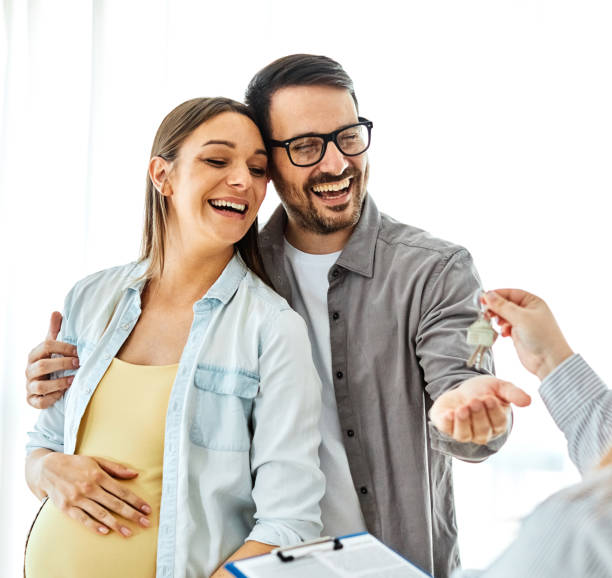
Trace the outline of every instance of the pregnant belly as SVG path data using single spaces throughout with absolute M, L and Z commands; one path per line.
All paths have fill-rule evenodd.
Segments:
M 81 420 L 75 453 L 85 455 L 102 457 L 122 464 L 140 473 L 136 478 L 118 482 L 151 505 L 150 527 L 144 528 L 120 518 L 121 523 L 132 529 L 133 535 L 127 539 L 113 531 L 106 535 L 95 533 L 60 510 L 48 499 L 33 526 L 26 550 L 26 578 L 52 578 L 155 577 L 157 540 L 162 483 L 165 418 L 170 392 L 178 366 L 140 366 L 114 359 L 98 385 Z
M 154 511 L 149 517 L 152 526 L 144 528 L 120 518 L 121 522 L 132 530 L 132 537 L 125 538 L 113 531 L 106 535 L 95 533 L 60 510 L 50 500 L 46 501 L 35 521 L 27 544 L 25 562 L 26 578 L 94 578 L 128 576 L 148 578 L 155 576 L 156 562 L 157 537 L 159 522 L 159 499 L 151 500 L 151 495 L 145 495 L 140 484 L 127 483 L 133 491 L 149 501 Z

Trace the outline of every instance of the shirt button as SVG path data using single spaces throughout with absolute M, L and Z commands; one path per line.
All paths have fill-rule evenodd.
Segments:
M 355 433 L 354 430 L 350 429 L 346 431 L 348 432 L 347 433 L 348 437 L 354 437 Z
M 338 379 L 342 379 L 343 377 L 343 373 L 342 371 L 338 371 L 336 374 L 336 375 Z
M 368 493 L 367 487 L 363 486 L 360 489 L 361 494 L 365 494 L 364 495 Z
M 338 269 L 334 269 L 332 272 L 332 276 L 335 278 L 337 278 L 339 275 L 339 271 Z
M 122 329 L 127 330 L 130 328 L 130 324 L 128 323 L 126 323 L 122 325 Z
M 338 320 L 340 316 L 340 315 L 338 312 L 334 312 L 332 316 L 332 317 L 334 320 Z

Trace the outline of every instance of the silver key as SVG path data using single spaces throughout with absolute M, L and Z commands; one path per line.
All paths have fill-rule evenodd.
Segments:
M 467 362 L 467 366 L 479 370 L 485 353 L 494 343 L 498 335 L 496 331 L 492 327 L 490 319 L 485 315 L 485 311 L 480 302 L 480 291 L 478 294 L 478 302 L 481 309 L 478 319 L 473 324 L 468 327 L 467 334 L 467 344 L 474 346 L 474 350 Z

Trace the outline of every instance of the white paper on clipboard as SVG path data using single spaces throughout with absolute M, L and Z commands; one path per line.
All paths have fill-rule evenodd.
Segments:
M 237 561 L 226 565 L 226 569 L 239 578 L 401 578 L 425 578 L 430 576 L 395 552 L 367 532 L 338 538 L 342 545 L 342 549 L 334 549 L 330 539 L 325 542 L 305 543 L 296 548 L 286 549 L 281 551 L 295 554 L 294 559 L 284 562 L 273 553 Z

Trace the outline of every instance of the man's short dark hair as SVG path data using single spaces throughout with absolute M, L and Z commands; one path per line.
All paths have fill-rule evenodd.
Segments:
M 265 67 L 255 74 L 248 86 L 245 95 L 245 102 L 251 109 L 266 140 L 270 138 L 270 119 L 269 115 L 271 96 L 280 89 L 295 86 L 325 86 L 342 88 L 348 90 L 358 109 L 358 105 L 352 80 L 339 63 L 328 57 L 320 55 L 300 54 L 295 54 L 280 58 Z

